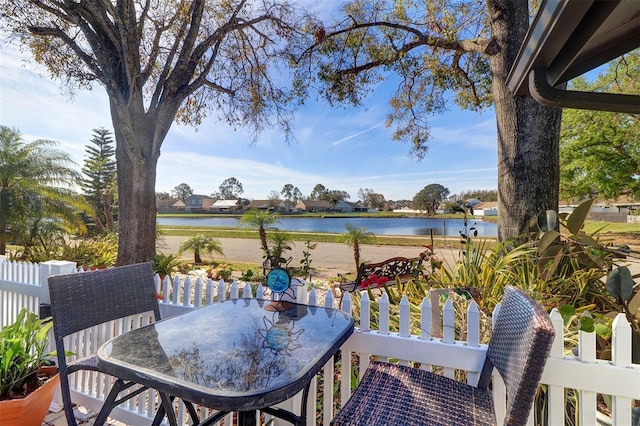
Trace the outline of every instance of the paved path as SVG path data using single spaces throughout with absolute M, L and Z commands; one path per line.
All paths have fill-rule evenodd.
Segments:
M 320 269 L 327 270 L 337 273 L 346 273 L 350 271 L 355 271 L 355 264 L 353 256 L 353 249 L 345 243 L 330 243 L 320 242 L 311 253 L 311 266 Z M 263 252 L 260 247 L 260 241 L 256 239 L 217 238 L 221 243 L 224 253 L 224 258 L 232 261 L 261 264 Z M 416 257 L 423 251 L 424 247 L 416 246 L 362 245 L 361 250 L 361 262 L 379 262 L 389 258 L 399 256 L 411 258 Z M 159 251 L 169 255 L 177 253 L 179 245 L 189 237 L 179 236 L 163 236 L 159 245 Z M 298 266 L 300 261 L 303 257 L 304 242 L 295 242 L 290 253 L 293 258 L 292 265 Z M 457 255 L 457 249 L 443 249 L 437 251 L 438 256 L 446 261 L 450 265 L 452 266 Z M 184 252 L 181 257 L 190 257 L 190 252 Z M 218 258 L 219 254 L 212 257 Z

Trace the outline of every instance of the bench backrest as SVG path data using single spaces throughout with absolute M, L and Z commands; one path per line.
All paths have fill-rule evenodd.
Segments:
M 379 277 L 386 277 L 390 279 L 394 279 L 397 277 L 403 278 L 408 277 L 412 277 L 417 264 L 420 260 L 420 257 L 416 258 L 394 257 L 378 263 L 362 263 L 359 268 L 355 282 L 357 286 L 373 274 Z

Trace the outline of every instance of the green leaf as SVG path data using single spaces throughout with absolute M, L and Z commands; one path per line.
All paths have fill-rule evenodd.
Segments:
M 612 330 L 610 326 L 606 324 L 601 323 L 597 323 L 595 326 L 595 330 L 596 334 L 606 340 L 610 339 L 612 334 Z
M 580 317 L 579 324 L 579 330 L 590 333 L 595 331 L 594 320 L 593 318 L 589 316 L 584 315 Z
M 542 275 L 544 279 L 549 279 L 555 273 L 563 258 L 564 254 L 563 246 L 559 245 L 555 246 L 551 246 L 541 255 L 539 263 L 539 270 Z
M 640 321 L 640 292 L 637 292 L 635 296 L 630 300 L 628 305 L 629 309 L 633 316 L 634 314 Z
M 607 291 L 615 298 L 619 304 L 630 299 L 633 293 L 633 285 L 634 285 L 630 270 L 625 266 L 621 266 L 612 271 L 607 277 L 606 286 Z
M 581 232 L 578 236 L 577 234 L 576 237 L 577 241 L 587 246 L 594 248 L 600 248 L 600 244 L 589 235 L 585 234 Z
M 554 230 L 552 230 L 544 233 L 540 239 L 538 246 L 538 253 L 541 254 L 545 252 L 550 245 L 559 239 L 560 233 Z
M 557 223 L 557 213 L 553 210 L 547 210 L 543 213 L 540 213 L 537 217 L 537 224 L 539 229 L 544 232 L 550 231 L 556 229 Z
M 568 305 L 564 305 L 559 308 L 559 312 L 563 318 L 563 322 L 565 327 L 568 326 L 572 319 L 576 313 L 574 306 L 570 305 L 566 304 Z
M 567 227 L 573 235 L 577 234 L 582 228 L 590 210 L 595 200 L 593 199 L 588 199 L 579 204 L 567 218 Z

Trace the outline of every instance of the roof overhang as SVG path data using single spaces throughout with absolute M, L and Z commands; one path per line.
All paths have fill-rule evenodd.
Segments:
M 556 87 L 618 57 L 640 46 L 640 0 L 544 0 L 528 32 L 507 80 L 510 90 L 517 95 L 531 94 L 537 101 L 546 105 L 633 113 L 640 114 L 640 94 L 627 94 L 593 93 L 561 90 Z

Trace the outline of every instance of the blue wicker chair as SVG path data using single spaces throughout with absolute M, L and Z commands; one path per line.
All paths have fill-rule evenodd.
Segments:
M 137 264 L 88 272 L 51 276 L 48 280 L 59 373 L 66 420 L 69 426 L 77 426 L 73 410 L 70 392 L 68 375 L 82 370 L 99 371 L 96 355 L 83 358 L 69 364 L 66 363 L 64 337 L 99 324 L 147 312 L 153 312 L 156 321 L 160 319 L 159 305 L 156 299 L 152 268 L 150 263 Z M 117 378 L 101 409 L 95 420 L 94 425 L 103 425 L 113 408 L 144 391 L 147 387 L 141 387 L 123 395 L 120 393 L 137 384 Z M 191 403 L 186 404 L 192 418 L 198 419 Z M 164 411 L 161 407 L 154 424 L 158 423 L 164 415 Z M 162 394 L 163 401 L 168 401 L 172 398 Z
M 505 425 L 525 425 L 532 407 L 537 387 L 555 335 L 551 321 L 544 309 L 521 290 L 508 286 L 505 290 L 504 297 L 495 323 L 482 372 L 477 387 L 423 370 L 399 365 L 372 361 L 352 396 L 330 424 L 337 426 L 356 425 L 368 426 L 435 425 L 496 425 L 496 420 L 489 383 L 494 366 L 506 384 L 507 402 Z

